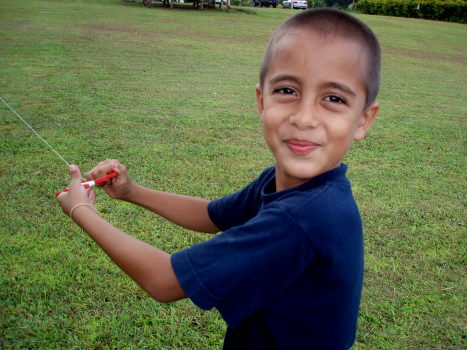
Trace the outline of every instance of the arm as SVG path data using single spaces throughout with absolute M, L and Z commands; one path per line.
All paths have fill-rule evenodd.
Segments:
M 208 205 L 210 201 L 204 199 L 170 193 L 152 190 L 138 185 L 133 185 L 132 191 L 124 200 L 141 206 L 153 212 L 178 225 L 188 229 L 200 232 L 215 233 L 219 231 L 209 217 L 208 210 Z
M 113 171 L 117 171 L 119 176 L 110 180 L 102 185 L 103 189 L 113 198 L 124 200 L 143 207 L 161 216 L 178 225 L 188 229 L 201 232 L 214 233 L 220 231 L 211 220 L 208 213 L 208 205 L 210 201 L 204 199 L 170 193 L 152 190 L 132 183 L 128 175 L 124 165 L 115 160 L 105 160 L 97 165 L 97 166 L 85 175 L 89 179 L 95 179 Z
M 122 232 L 100 217 L 92 205 L 95 195 L 92 191 L 84 189 L 80 184 L 80 172 L 76 166 L 70 166 L 72 180 L 68 192 L 60 194 L 58 200 L 66 214 L 70 214 L 70 211 L 73 207 L 72 218 L 104 251 L 114 262 L 152 297 L 160 302 L 168 302 L 185 298 L 186 296 L 176 277 L 171 264 L 171 255 L 134 238 Z M 86 203 L 86 205 L 75 206 L 80 203 Z

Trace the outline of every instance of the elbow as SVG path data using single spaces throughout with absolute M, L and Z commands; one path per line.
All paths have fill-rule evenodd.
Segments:
M 168 296 L 160 294 L 160 293 L 151 292 L 147 292 L 150 297 L 155 300 L 161 303 L 169 303 L 173 301 L 169 299 Z
M 158 262 L 159 266 L 154 270 L 151 266 L 147 268 L 145 272 L 137 281 L 141 288 L 147 292 L 150 297 L 162 303 L 168 303 L 187 297 L 177 278 L 172 267 L 169 254 L 164 254 L 164 258 L 162 262 Z
M 210 234 L 216 234 L 220 232 L 221 231 L 212 221 L 208 223 L 202 232 L 204 232 Z
M 187 297 L 184 291 L 176 279 L 174 284 L 167 281 L 163 281 L 166 283 L 155 283 L 145 286 L 141 286 L 151 298 L 159 302 L 164 303 L 168 303 L 176 301 Z
M 185 297 L 184 295 L 178 294 L 168 290 L 164 290 L 164 288 L 160 288 L 162 289 L 152 290 L 146 290 L 146 291 L 151 298 L 161 303 L 170 303 L 181 299 Z
M 171 301 L 168 295 L 165 291 L 164 293 L 164 288 L 157 285 L 151 284 L 140 284 L 140 287 L 153 299 L 159 302 L 164 303 L 168 303 Z

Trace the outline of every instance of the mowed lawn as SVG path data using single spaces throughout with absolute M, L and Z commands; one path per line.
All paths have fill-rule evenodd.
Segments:
M 260 124 L 255 112 L 254 90 L 264 48 L 273 29 L 294 11 L 278 9 L 245 9 L 224 13 L 217 10 L 165 9 L 158 4 L 149 10 L 139 3 L 116 0 L 0 0 L 0 95 L 19 113 L 69 162 L 88 170 L 104 158 L 117 158 L 126 164 L 134 181 L 149 187 L 213 199 L 241 188 L 273 162 L 262 140 Z M 365 226 L 366 271 L 357 339 L 354 349 L 465 349 L 465 166 L 465 131 L 467 79 L 467 26 L 458 24 L 398 18 L 356 15 L 372 27 L 382 42 L 383 63 L 380 116 L 367 138 L 353 147 L 346 160 Z M 62 214 L 53 194 L 68 184 L 68 167 L 2 104 L 0 111 L 0 349 L 221 349 L 225 327 L 217 311 L 202 312 L 187 300 L 167 305 L 153 301 L 123 274 L 71 220 Z M 130 234 L 170 253 L 210 237 L 181 229 L 148 212 L 122 202 L 111 201 L 99 191 L 96 206 L 105 218 Z

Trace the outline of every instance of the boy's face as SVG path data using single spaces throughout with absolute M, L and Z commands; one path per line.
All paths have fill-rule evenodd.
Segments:
M 361 45 L 357 42 L 337 37 L 330 39 L 308 30 L 297 29 L 281 37 L 276 45 L 264 82 L 263 88 L 257 87 L 256 96 L 265 139 L 276 160 L 276 190 L 278 191 L 299 185 L 338 166 L 354 140 L 362 139 L 370 127 L 378 111 L 377 102 L 364 110 L 366 95 L 363 77 L 366 61 L 365 52 Z

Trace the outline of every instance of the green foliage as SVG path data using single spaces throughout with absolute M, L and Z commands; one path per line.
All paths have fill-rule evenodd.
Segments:
M 353 0 L 325 0 L 326 5 L 329 7 L 334 7 L 340 9 L 347 9 L 349 5 L 353 3 L 355 1 Z
M 231 0 L 231 5 L 234 6 L 240 6 L 245 7 L 252 6 L 252 0 Z
M 322 7 L 326 7 L 328 6 L 325 0 L 307 0 L 308 6 L 308 8 L 315 8 Z
M 279 9 L 250 9 L 225 13 L 216 10 L 194 11 L 190 4 L 171 10 L 154 1 L 151 8 L 119 0 L 0 0 L 0 96 L 8 101 L 44 138 L 68 160 L 87 170 L 104 158 L 118 158 L 127 165 L 133 181 L 152 188 L 213 199 L 241 188 L 273 161 L 261 137 L 261 125 L 255 111 L 255 90 L 260 62 L 269 36 L 279 23 L 296 12 Z M 403 18 L 356 15 L 374 29 L 382 43 L 383 61 L 380 114 L 366 138 L 353 146 L 346 159 L 355 196 L 361 210 L 365 231 L 366 268 L 357 340 L 353 350 L 444 350 L 465 349 L 465 232 L 465 138 L 467 27 L 456 23 L 412 20 Z M 67 167 L 26 128 L 5 106 L 0 107 L 0 349 L 106 349 L 221 350 L 226 325 L 216 311 L 203 312 L 187 300 L 166 305 L 153 301 L 125 276 L 78 227 L 62 214 L 53 194 L 68 184 Z M 104 217 L 124 231 L 170 253 L 210 238 L 175 226 L 141 208 L 110 200 L 98 189 L 97 207 Z
M 359 0 L 357 3 L 357 9 L 362 13 L 377 15 L 418 18 L 436 20 L 466 23 L 467 19 L 467 2 L 463 0 L 377 0 Z

